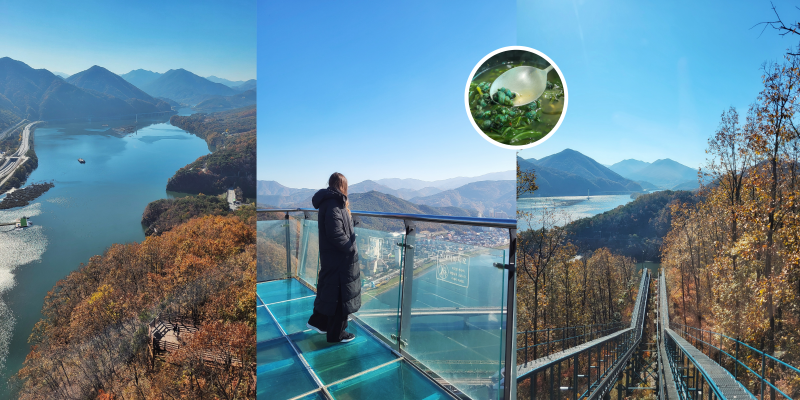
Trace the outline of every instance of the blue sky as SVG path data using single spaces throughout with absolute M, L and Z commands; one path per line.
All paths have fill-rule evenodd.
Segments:
M 170 69 L 184 68 L 202 76 L 213 75 L 232 80 L 256 79 L 256 41 L 257 35 L 256 0 L 210 1 L 56 1 L 20 1 L 0 0 L 0 57 L 7 56 L 24 62 L 33 67 L 73 74 L 95 65 L 100 65 L 118 74 L 141 68 L 163 73 Z
M 276 180 L 285 186 L 317 188 L 325 186 L 328 176 L 335 171 L 345 174 L 351 183 L 380 178 L 412 178 L 432 180 L 515 169 L 514 151 L 498 148 L 481 137 L 470 124 L 464 105 L 464 90 L 472 68 L 490 51 L 516 43 L 516 5 L 513 1 L 491 2 L 438 2 L 418 1 L 404 2 L 354 1 L 332 2 L 292 2 L 260 1 L 258 43 L 259 95 L 258 180 Z
M 760 22 L 775 20 L 769 1 L 705 2 L 688 1 L 646 2 L 617 1 L 519 1 L 517 12 L 518 44 L 538 49 L 554 60 L 563 73 L 569 89 L 568 111 L 558 132 L 541 145 L 521 152 L 523 158 L 540 158 L 571 147 L 606 165 L 630 158 L 651 162 L 668 157 L 695 169 L 704 163 L 707 140 L 718 127 L 721 112 L 734 105 L 743 116 L 762 88 L 760 67 L 766 61 L 780 61 L 786 49 L 798 45 L 800 36 L 780 37 L 776 31 L 753 26 Z M 782 18 L 787 23 L 800 20 L 800 13 L 792 2 L 774 1 Z

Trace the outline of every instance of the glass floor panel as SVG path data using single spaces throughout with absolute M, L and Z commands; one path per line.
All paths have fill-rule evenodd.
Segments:
M 288 399 L 315 390 L 317 386 L 297 356 L 289 343 L 283 340 L 278 340 L 269 342 L 257 344 L 257 398 Z
M 276 338 L 281 337 L 282 335 L 279 328 L 275 324 L 264 305 L 257 307 L 257 343 L 261 343 Z
M 295 300 L 272 304 L 267 306 L 283 329 L 287 335 L 308 330 L 306 324 L 308 320 L 313 312 L 313 304 L 316 297 L 308 297 Z
M 329 387 L 330 393 L 338 400 L 386 399 L 391 400 L 435 400 L 452 399 L 445 392 L 404 361 L 399 361 L 354 378 Z
M 396 359 L 395 355 L 386 347 L 355 324 L 351 322 L 346 331 L 356 334 L 356 338 L 352 341 L 344 344 L 327 342 L 326 335 L 319 334 L 311 330 L 291 336 L 291 338 L 299 349 L 301 353 L 323 383 L 327 385 Z
M 257 295 L 264 304 L 267 304 L 314 295 L 313 291 L 295 279 L 283 279 L 279 280 L 259 283 L 257 285 Z
M 452 399 L 450 395 L 425 376 L 396 356 L 390 349 L 354 322 L 349 323 L 348 331 L 356 335 L 356 339 L 346 344 L 327 343 L 325 336 L 308 329 L 305 324 L 313 311 L 314 292 L 293 279 L 258 284 L 259 300 L 268 303 L 257 307 L 257 397 L 281 400 L 295 398 L 314 400 L 325 400 L 325 396 L 316 382 L 317 378 L 336 399 L 421 399 L 425 400 Z M 270 311 L 288 336 L 282 336 L 279 328 L 271 318 Z M 295 347 L 311 369 L 307 369 L 296 352 Z M 398 323 L 388 318 L 386 324 Z M 427 348 L 428 351 L 436 352 L 435 348 Z

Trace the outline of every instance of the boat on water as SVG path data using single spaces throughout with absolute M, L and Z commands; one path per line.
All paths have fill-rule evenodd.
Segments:
M 81 158 L 78 159 L 79 163 L 84 164 L 85 164 L 85 160 Z

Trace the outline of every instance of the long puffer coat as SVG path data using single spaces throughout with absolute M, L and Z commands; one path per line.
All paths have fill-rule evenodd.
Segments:
M 346 197 L 342 193 L 330 188 L 318 191 L 312 198 L 312 205 L 319 210 L 318 217 L 319 241 L 320 267 L 317 290 L 317 296 L 314 303 L 315 310 L 330 317 L 335 314 L 339 299 L 341 298 L 344 315 L 357 312 L 361 305 L 361 282 L 358 253 L 356 246 L 356 237 L 354 231 L 354 225 L 350 214 L 345 207 Z

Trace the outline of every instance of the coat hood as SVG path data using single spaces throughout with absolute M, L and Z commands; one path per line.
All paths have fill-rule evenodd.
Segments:
M 341 193 L 329 187 L 329 188 L 319 190 L 312 198 L 312 204 L 315 209 L 319 209 L 322 204 L 326 201 L 330 199 L 335 199 L 343 205 L 346 201 L 348 197 Z

